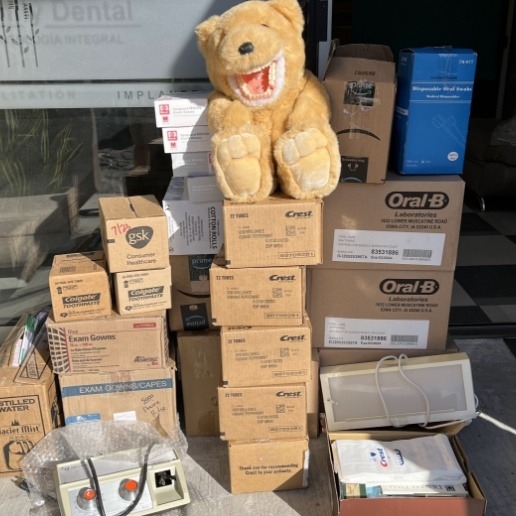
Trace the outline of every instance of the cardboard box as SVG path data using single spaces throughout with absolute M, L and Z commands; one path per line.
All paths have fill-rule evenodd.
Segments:
M 165 153 L 207 152 L 211 152 L 211 133 L 208 126 L 202 125 L 168 128 L 162 128 L 163 148 Z
M 165 367 L 145 370 L 121 370 L 109 373 L 63 374 L 59 376 L 60 389 L 66 425 L 92 421 L 145 421 L 162 433 L 173 435 L 177 421 L 175 374 L 175 364 L 170 360 Z
M 180 92 L 169 95 L 162 95 L 158 98 L 154 100 L 154 109 L 155 113 L 156 127 L 160 128 L 167 127 L 175 127 L 201 125 L 207 125 L 207 99 L 209 92 L 194 91 L 190 92 Z
M 278 194 L 273 194 L 265 200 L 251 204 L 247 204 L 226 200 L 223 205 L 225 241 L 225 255 L 228 267 L 234 268 L 243 267 L 263 267 L 297 265 L 314 265 L 322 262 L 322 246 L 321 235 L 323 204 L 321 199 L 297 200 Z
M 320 431 L 319 388 L 319 371 L 320 367 L 317 349 L 312 348 L 311 369 L 311 379 L 306 383 L 307 405 L 307 421 L 308 437 L 315 440 L 319 435 Z
M 405 349 L 401 348 L 395 349 L 373 349 L 317 348 L 320 367 L 377 361 L 388 355 L 393 355 L 398 356 L 403 353 L 408 357 L 414 357 L 438 355 L 448 353 L 457 353 L 459 349 L 453 338 L 448 336 L 445 349 Z
M 304 266 L 228 269 L 224 264 L 225 260 L 223 256 L 218 256 L 213 261 L 210 272 L 210 292 L 213 300 L 212 311 L 213 324 L 217 326 L 273 326 L 298 325 L 302 324 L 305 310 L 305 282 L 306 270 Z
M 172 178 L 162 203 L 168 222 L 169 233 L 168 248 L 170 254 L 177 255 L 204 254 L 218 254 L 224 242 L 224 236 L 222 214 L 222 201 L 218 200 L 196 203 L 187 198 L 185 178 Z
M 243 386 L 252 386 L 297 383 L 311 381 L 311 327 L 309 321 L 306 317 L 304 323 L 298 326 L 256 327 L 222 327 L 220 333 L 222 360 L 223 385 L 232 387 Z
M 173 174 L 174 177 L 190 177 L 197 176 L 214 175 L 215 173 L 213 166 L 211 152 L 187 152 L 183 153 L 174 153 L 170 154 L 172 166 Z
M 228 447 L 230 482 L 230 491 L 234 493 L 257 492 L 304 488 L 308 486 L 309 458 L 309 446 L 308 439 L 301 439 L 297 440 L 270 441 L 260 442 L 229 442 Z
M 446 345 L 453 278 L 453 271 L 416 271 L 315 269 L 310 271 L 308 293 L 308 314 L 312 323 L 313 333 L 312 342 L 315 347 L 361 348 L 389 350 L 399 348 L 408 349 L 444 349 Z
M 212 322 L 212 316 L 211 297 L 209 293 L 203 294 L 199 294 L 183 291 L 173 288 L 172 291 L 172 308 L 168 310 L 168 320 L 170 331 L 190 330 L 189 331 L 197 330 L 216 329 Z
M 390 173 L 383 185 L 339 184 L 334 192 L 325 199 L 323 228 L 324 258 L 321 268 L 366 269 L 374 268 L 407 270 L 416 269 L 441 270 L 454 270 L 456 262 L 465 183 L 459 176 L 402 176 Z
M 305 437 L 307 433 L 307 415 L 306 388 L 304 384 L 278 385 L 271 386 L 243 387 L 219 387 L 218 392 L 220 432 L 222 440 L 234 441 L 243 440 L 255 440 L 300 439 Z
M 0 375 L 1 379 L 0 392 L 0 450 L 0 476 L 19 476 L 21 472 L 20 462 L 47 433 L 61 425 L 62 416 L 57 393 L 56 377 L 52 371 L 46 333 L 44 332 L 19 367 L 9 367 L 11 353 L 27 317 L 23 316 L 16 324 L 0 347 Z
M 385 441 L 418 437 L 432 434 L 419 430 L 370 430 L 362 432 L 334 432 L 328 433 L 329 473 L 333 480 L 331 484 L 332 490 L 333 514 L 337 516 L 404 516 L 408 514 L 422 516 L 448 516 L 453 515 L 484 516 L 486 504 L 485 497 L 474 473 L 469 470 L 468 459 L 456 436 L 452 435 L 449 437 L 456 456 L 467 478 L 467 487 L 470 497 L 454 497 L 450 496 L 434 497 L 411 497 L 357 498 L 339 499 L 338 491 L 338 479 L 334 471 L 331 443 L 338 439 L 375 439 Z
M 166 268 L 140 271 L 121 272 L 113 274 L 117 313 L 122 315 L 127 314 L 166 310 L 171 307 L 171 286 L 172 282 L 171 267 Z
M 172 270 L 173 280 L 172 288 L 175 290 L 193 294 L 209 294 L 210 290 L 209 279 L 209 274 L 212 262 L 216 254 L 195 254 L 193 255 L 170 255 L 169 262 Z
M 330 96 L 331 112 L 331 124 L 338 137 L 341 156 L 341 181 L 380 183 L 384 181 L 388 165 L 391 131 L 396 91 L 396 74 L 393 56 L 389 47 L 380 45 L 349 44 L 337 47 L 330 59 L 323 82 Z
M 189 177 L 184 178 L 188 200 L 196 203 L 218 201 L 223 201 L 224 197 L 219 187 L 214 175 L 203 176 Z
M 220 436 L 217 388 L 222 384 L 222 373 L 220 339 L 220 333 L 215 331 L 198 332 L 178 332 L 177 337 L 182 390 L 185 430 L 186 436 Z
M 113 312 L 110 316 L 80 321 L 57 322 L 51 312 L 46 322 L 50 350 L 54 372 L 59 374 L 66 373 L 88 373 L 115 372 L 123 370 L 164 368 L 168 354 L 168 339 L 165 318 L 165 311 L 142 314 L 131 314 L 122 316 Z
M 162 208 L 153 195 L 145 196 L 121 197 L 103 197 L 99 198 L 100 218 L 100 226 L 104 250 L 107 258 L 109 271 L 113 273 L 127 271 L 166 268 L 168 264 L 168 228 L 167 219 Z
M 398 85 L 393 130 L 393 163 L 395 170 L 403 174 L 461 174 L 463 168 L 477 56 L 473 50 L 444 47 L 403 49 L 399 54 L 397 75 Z
M 69 320 L 80 320 L 98 316 L 109 315 L 112 310 L 111 286 L 103 254 L 98 252 L 94 254 L 87 254 L 75 253 L 55 256 L 49 275 L 49 284 L 52 306 L 56 320 L 60 321 Z

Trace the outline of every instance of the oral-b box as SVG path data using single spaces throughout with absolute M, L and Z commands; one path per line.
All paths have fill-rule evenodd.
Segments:
M 465 49 L 432 47 L 401 50 L 399 55 L 397 77 L 398 85 L 393 130 L 393 166 L 400 174 L 462 174 L 466 143 L 475 74 L 477 55 L 473 50 Z

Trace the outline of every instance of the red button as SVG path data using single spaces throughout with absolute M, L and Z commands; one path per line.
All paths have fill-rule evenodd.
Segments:
M 90 501 L 96 498 L 96 494 L 95 490 L 91 489 L 85 489 L 82 494 L 83 499 L 87 501 Z
M 138 488 L 138 482 L 132 479 L 129 479 L 125 481 L 124 485 L 124 489 L 130 492 L 133 492 L 137 490 Z

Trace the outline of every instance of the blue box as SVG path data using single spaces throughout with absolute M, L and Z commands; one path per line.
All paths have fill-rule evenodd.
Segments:
M 397 73 L 398 86 L 393 128 L 392 163 L 395 170 L 402 174 L 462 174 L 476 65 L 477 55 L 473 50 L 441 47 L 424 47 L 400 51 Z

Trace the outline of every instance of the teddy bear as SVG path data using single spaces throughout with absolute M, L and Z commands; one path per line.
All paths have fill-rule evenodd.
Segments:
M 330 194 L 338 185 L 341 164 L 337 138 L 330 124 L 330 108 L 328 92 L 317 77 L 305 68 L 304 17 L 298 0 L 247 0 L 231 8 L 222 14 L 213 16 L 200 23 L 195 29 L 199 49 L 204 58 L 209 79 L 214 89 L 209 95 L 207 111 L 209 128 L 211 132 L 212 159 L 218 185 L 224 197 L 233 201 L 253 203 L 265 199 L 279 187 L 288 196 L 297 199 L 321 198 Z

